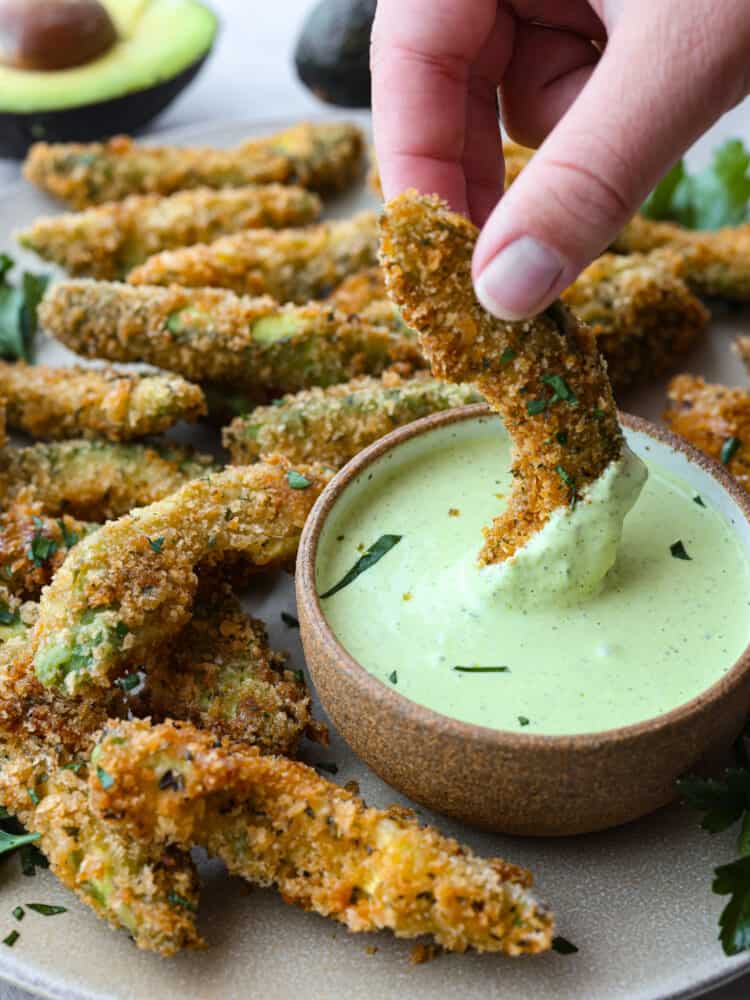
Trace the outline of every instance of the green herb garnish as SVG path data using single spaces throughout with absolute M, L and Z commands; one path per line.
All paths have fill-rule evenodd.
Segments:
M 510 672 L 510 668 L 507 666 L 485 666 L 474 665 L 470 666 L 454 666 L 451 668 L 453 671 L 465 673 L 499 673 Z
M 386 534 L 380 537 L 360 558 L 338 583 L 321 595 L 321 599 L 325 599 L 333 595 L 352 583 L 355 579 L 382 559 L 402 539 L 402 535 Z
M 40 802 L 40 797 L 33 788 L 28 788 L 27 793 L 34 806 L 38 806 Z
M 282 611 L 280 615 L 281 621 L 286 625 L 291 628 L 299 628 L 299 620 L 293 615 L 287 612 Z
M 577 398 L 566 381 L 560 374 L 541 375 L 541 381 L 551 387 L 555 393 L 549 403 L 554 403 L 561 400 L 576 406 L 578 402 Z
M 678 540 L 670 545 L 670 550 L 671 554 L 674 558 L 686 561 L 692 561 L 686 550 L 682 541 Z
M 546 410 L 548 402 L 546 399 L 537 399 L 528 401 L 526 405 L 528 416 L 535 416 L 540 414 Z
M 515 359 L 517 352 L 513 349 L 507 346 L 503 351 L 500 358 L 500 362 L 504 365 Z
M 1 942 L 9 947 L 13 947 L 16 942 L 20 936 L 19 932 L 17 930 L 12 930 Z
M 45 855 L 38 848 L 35 843 L 26 843 L 21 846 L 19 853 L 20 864 L 23 875 L 29 877 L 33 877 L 36 872 L 36 868 L 41 868 L 45 869 L 49 867 L 49 862 Z
M 305 680 L 304 676 L 304 672 L 301 670 L 294 670 L 293 673 L 296 682 L 300 684 L 304 684 Z
M 568 432 L 564 430 L 557 432 L 555 436 L 556 439 L 559 444 L 565 446 L 568 442 Z
M 729 139 L 715 151 L 712 162 L 708 167 L 692 175 L 688 173 L 683 160 L 679 161 L 660 182 L 642 206 L 641 213 L 651 219 L 673 221 L 691 229 L 713 230 L 726 226 L 735 226 L 747 220 L 750 195 L 750 155 L 741 140 Z
M 25 917 L 25 912 L 22 906 L 16 906 L 12 911 L 12 915 L 17 921 L 21 921 Z
M 191 912 L 197 912 L 197 906 L 191 901 L 176 892 L 172 890 L 168 894 L 167 898 L 169 903 L 174 906 L 183 908 Z
M 565 938 L 557 935 L 552 941 L 552 949 L 559 954 L 568 955 L 577 953 L 579 950 L 574 944 Z
M 157 554 L 161 554 L 162 549 L 165 541 L 164 537 L 160 537 L 153 539 L 147 537 L 148 544 L 152 551 Z
M 80 539 L 77 532 L 68 530 L 63 519 L 62 518 L 58 520 L 58 525 L 60 529 L 64 544 L 67 549 L 74 547 Z
M 49 280 L 47 276 L 23 273 L 20 287 L 14 287 L 7 280 L 7 275 L 14 266 L 14 260 L 4 253 L 0 257 L 0 357 L 13 361 L 21 359 L 29 362 L 33 362 L 35 337 L 37 330 L 37 309 L 46 289 Z
M 518 716 L 518 721 L 520 726 L 524 727 L 529 725 L 530 721 L 527 717 L 523 716 Z
M 105 791 L 114 785 L 114 778 L 100 766 L 97 766 L 97 775 L 101 786 Z
M 36 567 L 41 567 L 54 555 L 59 546 L 57 541 L 44 535 L 42 529 L 37 528 L 33 536 L 28 555 Z
M 741 445 L 739 438 L 732 436 L 724 441 L 720 454 L 721 463 L 727 466 Z
M 27 908 L 43 916 L 49 916 L 58 915 L 67 912 L 67 908 L 62 906 L 52 905 L 40 903 L 26 903 Z
M 705 508 L 706 504 L 705 503 L 700 495 L 695 495 L 693 498 L 693 502 L 699 506 Z
M 393 684 L 397 686 L 398 680 L 398 675 L 396 669 L 389 674 L 388 680 Z
M 135 673 L 128 674 L 116 679 L 115 682 L 124 692 L 131 692 L 140 685 L 145 678 L 145 675 L 139 671 L 133 672 Z
M 312 482 L 300 473 L 294 470 L 289 470 L 287 473 L 287 482 L 292 489 L 299 490 L 303 490 L 309 488 Z
M 39 839 L 40 834 L 36 833 L 10 833 L 4 829 L 0 829 L 0 855 L 11 852 L 24 845 L 30 844 Z

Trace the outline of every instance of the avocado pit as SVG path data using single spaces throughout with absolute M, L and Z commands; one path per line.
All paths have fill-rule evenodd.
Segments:
M 0 0 L 0 61 L 4 65 L 23 70 L 52 71 L 83 65 L 104 54 L 116 43 L 118 34 L 108 10 L 97 0 Z

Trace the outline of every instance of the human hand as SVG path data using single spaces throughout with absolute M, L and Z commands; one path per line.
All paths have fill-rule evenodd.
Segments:
M 373 114 L 380 175 L 386 199 L 409 187 L 439 195 L 484 228 L 475 251 L 473 271 L 477 295 L 487 309 L 503 319 L 520 319 L 546 308 L 610 242 L 672 163 L 722 114 L 750 92 L 750 6 L 743 0 L 567 0 L 379 0 L 372 37 Z M 541 149 L 501 201 L 504 174 L 496 106 L 498 87 L 503 124 L 513 140 Z

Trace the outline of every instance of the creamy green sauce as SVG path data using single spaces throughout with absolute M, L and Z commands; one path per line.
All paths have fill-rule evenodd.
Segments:
M 534 733 L 565 734 L 600 731 L 655 717 L 696 697 L 729 670 L 750 639 L 750 570 L 747 556 L 732 528 L 706 498 L 704 507 L 694 501 L 695 490 L 646 458 L 650 475 L 624 525 L 619 552 L 599 591 L 570 604 L 509 599 L 506 585 L 498 586 L 498 567 L 478 568 L 481 529 L 498 513 L 510 489 L 510 441 L 496 418 L 484 418 L 442 428 L 413 440 L 376 464 L 341 496 L 321 535 L 316 572 L 320 594 L 340 580 L 368 547 L 384 534 L 402 535 L 401 541 L 350 585 L 322 602 L 327 619 L 344 647 L 372 674 L 408 698 L 453 718 L 494 728 Z M 629 493 L 622 476 L 632 473 L 640 488 L 643 478 L 635 464 L 613 473 L 613 488 Z M 560 570 L 542 557 L 531 570 L 535 581 Z M 455 671 L 456 667 L 508 667 L 485 673 Z M 670 549 L 679 540 L 690 559 L 678 559 Z

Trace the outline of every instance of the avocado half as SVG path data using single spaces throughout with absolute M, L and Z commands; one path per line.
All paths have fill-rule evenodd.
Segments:
M 41 72 L 0 66 L 0 156 L 23 157 L 35 141 L 92 141 L 116 134 L 137 132 L 161 112 L 193 80 L 211 50 L 219 24 L 212 11 L 198 0 L 102 0 L 117 27 L 118 41 L 102 56 L 89 63 L 69 69 Z
M 332 104 L 353 108 L 370 107 L 371 87 L 369 60 L 370 38 L 377 0 L 320 0 L 309 13 L 303 25 L 294 56 L 296 70 L 301 81 L 320 99 Z

